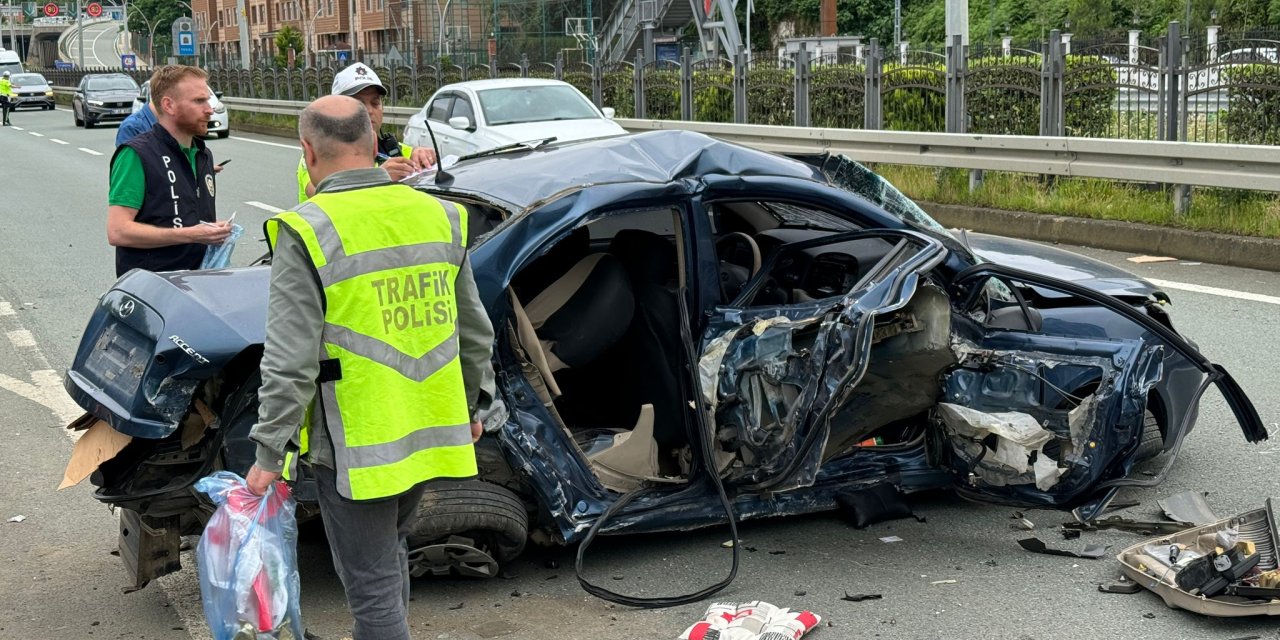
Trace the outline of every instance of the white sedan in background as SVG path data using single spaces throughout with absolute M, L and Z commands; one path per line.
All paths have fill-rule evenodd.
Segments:
M 404 134 L 406 144 L 417 147 L 433 147 L 428 128 L 435 134 L 442 158 L 453 155 L 458 157 L 514 143 L 555 138 L 560 142 L 622 135 L 627 132 L 613 120 L 614 110 L 610 108 L 599 109 L 576 88 L 562 81 L 538 79 L 490 79 L 449 84 L 439 89 L 419 112 L 411 117 Z
M 213 108 L 214 114 L 209 123 L 207 135 L 225 139 L 230 135 L 229 124 L 229 113 L 220 99 L 222 94 L 209 87 L 210 95 L 209 104 Z M 150 79 L 142 84 L 140 94 L 132 106 L 132 112 L 135 113 L 145 107 L 150 99 Z

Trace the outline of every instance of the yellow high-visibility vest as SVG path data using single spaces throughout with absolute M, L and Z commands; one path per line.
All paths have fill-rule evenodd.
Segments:
M 282 212 L 264 223 L 268 241 L 273 251 L 282 225 L 290 228 L 305 245 L 323 291 L 325 313 L 318 394 L 302 428 L 299 453 L 306 455 L 312 421 L 320 417 L 334 444 L 338 492 L 355 501 L 395 496 L 424 481 L 438 477 L 469 477 L 477 474 L 468 406 L 459 355 L 455 282 L 465 256 L 467 215 L 460 205 L 436 199 L 404 185 L 393 184 L 317 195 L 292 211 Z M 286 460 L 286 479 L 295 460 Z

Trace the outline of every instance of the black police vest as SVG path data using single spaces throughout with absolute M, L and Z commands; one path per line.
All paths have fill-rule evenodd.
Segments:
M 163 127 L 157 124 L 152 130 L 134 137 L 124 144 L 136 151 L 141 161 L 146 183 L 143 201 L 135 220 L 140 223 L 169 228 L 188 227 L 204 222 L 216 221 L 215 198 L 215 175 L 212 155 L 201 138 L 192 139 L 196 149 L 196 172 L 193 177 L 190 161 L 177 142 Z M 134 268 L 152 271 L 186 270 L 200 268 L 207 245 L 192 243 L 149 249 L 116 247 L 117 277 Z

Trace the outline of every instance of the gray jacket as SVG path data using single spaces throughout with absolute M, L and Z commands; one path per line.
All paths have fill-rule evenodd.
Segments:
M 296 439 L 306 411 L 315 399 L 324 322 L 323 295 L 305 246 L 287 227 L 282 226 L 273 255 L 269 291 L 266 341 L 261 366 L 262 385 L 259 391 L 259 421 L 251 430 L 250 437 L 257 445 L 256 464 L 266 471 L 281 472 L 285 451 L 290 441 Z M 457 308 L 459 352 L 469 408 L 473 417 L 487 408 L 495 394 L 494 374 L 491 362 L 494 332 L 478 294 L 468 256 L 462 264 L 454 286 Z M 384 169 L 372 168 L 338 172 L 318 184 L 317 192 L 341 191 L 393 184 Z M 333 445 L 323 425 L 317 425 L 310 437 L 309 462 L 331 468 L 335 467 Z

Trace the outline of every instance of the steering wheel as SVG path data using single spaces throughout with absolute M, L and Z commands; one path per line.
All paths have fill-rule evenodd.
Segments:
M 747 282 L 761 270 L 762 264 L 762 258 L 760 249 L 756 241 L 748 234 L 741 232 L 730 232 L 717 239 L 715 245 L 718 256 L 727 256 L 729 246 L 736 243 L 745 244 L 751 253 L 751 262 L 749 270 L 724 258 L 720 258 L 720 289 L 722 296 L 722 301 L 726 304 L 732 300 Z

